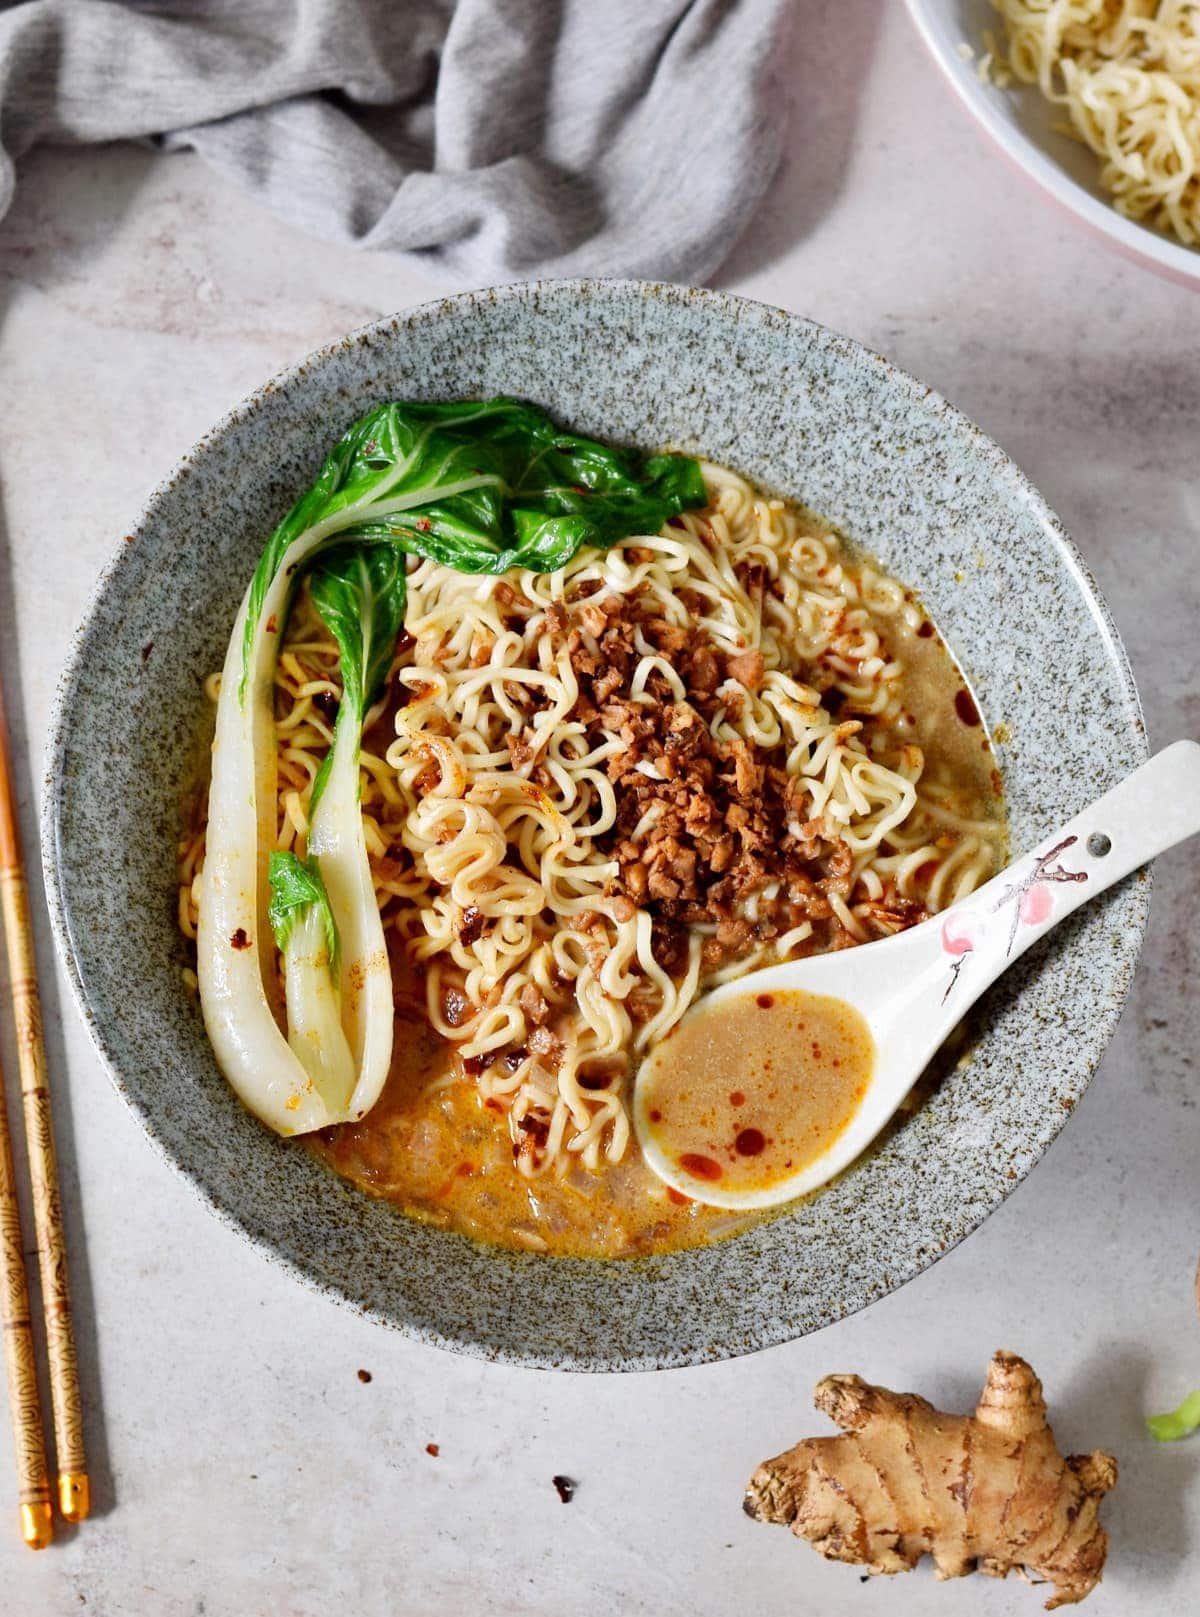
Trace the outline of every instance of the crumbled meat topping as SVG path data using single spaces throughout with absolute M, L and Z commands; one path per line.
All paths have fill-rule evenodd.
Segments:
M 591 744 L 601 745 L 606 730 L 623 744 L 603 765 L 618 794 L 616 825 L 598 840 L 619 868 L 608 892 L 616 919 L 631 919 L 637 907 L 651 911 L 656 956 L 669 972 L 686 969 L 688 926 L 713 927 L 702 948 L 706 968 L 747 953 L 808 919 L 814 926 L 813 948 L 853 941 L 839 923 L 829 897 L 848 898 L 852 857 L 850 849 L 808 814 L 808 795 L 786 769 L 786 744 L 766 749 L 743 739 L 715 740 L 711 729 L 721 709 L 728 713 L 763 687 L 764 655 L 755 647 L 727 653 L 702 630 L 670 622 L 640 598 L 596 593 L 562 620 L 547 613 L 547 627 L 566 647 L 580 690 L 569 718 L 585 725 Z M 676 670 L 687 694 L 682 701 L 660 670 L 652 670 L 644 690 L 653 700 L 635 700 L 629 684 L 648 644 Z M 892 903 L 881 924 L 898 929 L 921 918 L 922 912 Z M 509 742 L 515 767 L 525 762 L 525 737 Z M 855 719 L 838 727 L 842 741 L 862 727 Z M 760 571 L 746 585 L 761 594 L 765 581 Z
M 521 988 L 518 998 L 518 1002 L 525 1016 L 527 1022 L 539 1027 L 548 1020 L 550 1012 L 547 1002 L 540 988 L 534 982 L 528 982 Z

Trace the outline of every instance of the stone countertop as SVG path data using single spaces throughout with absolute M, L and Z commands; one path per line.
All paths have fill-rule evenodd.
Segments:
M 719 1366 L 629 1378 L 555 1375 L 490 1366 L 423 1348 L 308 1293 L 215 1221 L 148 1143 L 99 1068 L 54 963 L 42 906 L 37 914 L 97 1509 L 95 1519 L 36 1558 L 16 1541 L 10 1444 L 0 1432 L 0 1611 L 7 1617 L 285 1617 L 601 1613 L 944 1617 L 1037 1612 L 1041 1596 L 1016 1582 L 937 1586 L 927 1564 L 908 1578 L 871 1582 L 741 1515 L 741 1488 L 757 1461 L 825 1425 L 809 1406 L 814 1381 L 846 1369 L 966 1409 L 995 1346 L 1021 1351 L 1042 1375 L 1063 1449 L 1109 1447 L 1121 1458 L 1121 1483 L 1105 1509 L 1114 1552 L 1089 1612 L 1185 1617 L 1200 1582 L 1200 1441 L 1158 1449 L 1141 1420 L 1200 1382 L 1200 1329 L 1190 1291 L 1200 1237 L 1197 1084 L 1200 877 L 1194 847 L 1161 860 L 1146 951 L 1126 1015 L 1092 1088 L 1044 1162 L 978 1233 L 898 1294 L 808 1340 Z M 1154 742 L 1200 732 L 1197 423 L 1200 419 L 1200 298 L 1110 254 L 998 159 L 949 96 L 897 6 L 862 0 L 852 12 L 806 0 L 792 75 L 796 104 L 787 164 L 761 217 L 719 278 L 722 286 L 808 314 L 877 348 L 945 393 L 1009 451 L 1058 510 L 1110 603 L 1139 679 Z M 436 290 L 393 262 L 304 240 L 255 209 L 192 158 L 125 148 L 42 152 L 22 167 L 17 205 L 0 227 L 0 665 L 24 756 L 22 811 L 32 846 L 40 753 L 57 672 L 93 581 L 149 488 L 216 417 L 279 367 L 360 323 L 430 297 Z M 579 1482 L 569 1507 L 550 1484 L 557 1472 Z

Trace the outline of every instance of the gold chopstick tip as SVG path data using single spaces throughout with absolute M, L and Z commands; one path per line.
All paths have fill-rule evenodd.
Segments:
M 90 1510 L 90 1490 L 88 1476 L 83 1473 L 60 1473 L 58 1480 L 60 1513 L 66 1521 L 77 1523 L 83 1521 L 88 1517 Z
M 20 1505 L 21 1536 L 28 1547 L 37 1550 L 44 1549 L 51 1543 L 53 1536 L 53 1526 L 51 1508 L 48 1502 Z

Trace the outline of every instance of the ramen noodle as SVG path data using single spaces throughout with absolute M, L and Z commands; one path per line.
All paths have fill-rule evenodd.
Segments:
M 992 0 L 1003 19 L 1005 40 L 997 59 L 1022 82 L 1038 86 L 1043 96 L 1065 112 L 1070 132 L 1100 158 L 1099 180 L 1121 214 L 1172 234 L 1188 246 L 1200 242 L 1200 6 L 1192 0 Z

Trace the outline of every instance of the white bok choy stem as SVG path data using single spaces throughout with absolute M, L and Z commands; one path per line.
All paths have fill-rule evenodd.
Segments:
M 308 581 L 313 602 L 338 644 L 343 687 L 332 747 L 313 786 L 309 808 L 308 852 L 319 871 L 335 931 L 340 959 L 330 963 L 359 1080 L 347 1105 L 352 1116 L 362 1116 L 377 1097 L 389 1070 L 393 1039 L 394 1011 L 391 971 L 367 850 L 360 806 L 359 762 L 361 737 L 369 706 L 387 676 L 405 609 L 405 556 L 390 544 L 359 543 L 337 547 L 317 563 Z M 289 974 L 291 949 L 303 947 L 295 933 L 290 946 L 283 951 Z M 290 1024 L 294 1009 L 289 987 L 288 1012 Z
M 289 1045 L 308 1073 L 316 1089 L 330 1109 L 341 1113 L 349 1108 L 356 1085 L 356 1066 L 341 1019 L 339 940 L 328 895 L 317 864 L 288 852 L 273 852 L 268 866 L 272 897 L 267 911 L 284 963 Z
M 372 525 L 376 500 L 386 499 L 418 460 L 431 427 L 424 427 L 404 438 L 384 407 L 354 425 L 326 462 L 317 481 L 281 523 L 266 546 L 235 621 L 224 665 L 216 719 L 205 856 L 199 907 L 197 965 L 204 1022 L 221 1070 L 243 1103 L 278 1134 L 293 1135 L 363 1116 L 377 1098 L 388 1068 L 380 1052 L 391 1047 L 392 1012 L 389 982 L 384 1029 L 379 978 L 387 970 L 359 818 L 356 845 L 363 866 L 355 883 L 347 875 L 348 858 L 338 860 L 338 905 L 353 942 L 339 953 L 343 980 L 356 989 L 339 1008 L 339 1019 L 353 1018 L 346 1044 L 360 1058 L 351 1094 L 342 1096 L 339 1059 L 313 1056 L 311 1041 L 296 1042 L 308 1058 L 304 1061 L 281 1031 L 272 936 L 268 915 L 268 861 L 277 833 L 273 679 L 278 650 L 297 582 L 316 554 L 347 532 Z M 370 896 L 374 916 L 355 926 L 346 906 L 349 892 Z M 315 968 L 306 975 L 295 961 L 291 1008 L 304 1021 L 302 982 L 316 980 Z M 403 556 L 399 555 L 401 615 L 403 611 Z M 334 801 L 346 812 L 346 792 L 338 790 Z M 379 1023 L 369 1038 L 362 1018 Z M 314 1002 L 307 1016 L 320 1018 L 322 1008 Z M 386 453 L 389 463 L 381 472 L 376 460 Z M 352 742 L 356 775 L 358 737 Z M 343 846 L 356 840 L 343 832 Z
M 206 1028 L 221 1070 L 245 1105 L 278 1133 L 288 1135 L 320 1128 L 338 1119 L 281 1032 L 274 1003 L 274 943 L 268 920 L 267 858 L 276 841 L 276 760 L 273 701 L 273 680 L 277 644 L 290 599 L 294 572 L 317 546 L 304 533 L 285 549 L 266 589 L 255 602 L 257 572 L 237 617 L 224 665 L 217 709 L 205 858 L 201 883 L 197 952 L 200 997 Z M 252 609 L 255 619 L 248 650 L 247 629 Z
M 261 601 L 243 696 L 238 689 L 244 617 L 251 608 L 254 585 L 235 626 L 218 708 L 198 949 L 202 1001 L 208 1030 L 223 1071 L 245 1104 L 278 1133 L 292 1135 L 363 1117 L 377 1099 L 390 1068 L 393 1028 L 392 978 L 362 829 L 358 774 L 361 733 L 370 700 L 386 675 L 404 613 L 404 554 L 386 542 L 338 544 L 318 559 L 309 577 L 313 600 L 339 645 L 343 690 L 333 743 L 311 792 L 308 863 L 268 853 L 275 841 L 274 651 L 290 597 L 291 581 L 322 542 L 310 529 L 288 547 Z M 283 1036 L 267 991 L 270 933 L 267 920 L 283 954 L 288 1037 Z

